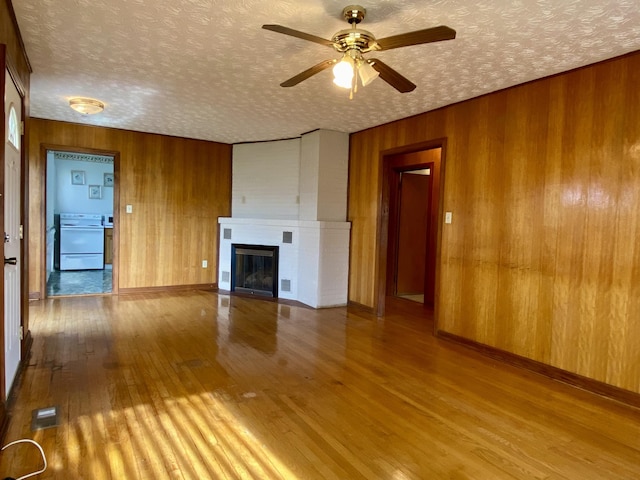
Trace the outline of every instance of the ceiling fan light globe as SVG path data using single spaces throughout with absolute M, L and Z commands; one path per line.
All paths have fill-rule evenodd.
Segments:
M 334 79 L 334 83 L 339 86 L 343 88 L 351 88 L 352 84 L 352 80 L 354 75 L 354 67 L 353 60 L 349 57 L 345 55 L 342 60 L 335 65 L 333 69 Z
M 379 76 L 379 72 L 374 69 L 370 63 L 364 61 L 360 66 L 358 70 L 359 76 L 363 87 L 366 87 L 368 85 Z
M 350 89 L 352 86 L 352 79 L 348 80 L 336 78 L 334 78 L 333 83 L 339 87 L 347 89 Z

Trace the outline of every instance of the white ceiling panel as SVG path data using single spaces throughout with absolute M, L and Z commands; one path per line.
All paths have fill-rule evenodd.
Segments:
M 640 8 L 637 0 L 396 0 L 372 0 L 364 4 L 368 14 L 360 26 L 380 38 L 444 24 L 458 31 L 455 40 L 378 52 L 374 55 L 416 84 L 414 92 L 401 94 L 379 78 L 349 99 L 349 91 L 333 86 L 330 68 L 291 88 L 280 88 L 279 83 L 324 60 L 341 56 L 331 48 L 262 29 L 262 24 L 278 24 L 329 39 L 339 30 L 350 27 L 340 16 L 347 2 L 331 0 L 89 0 L 16 0 L 12 1 L 33 70 L 31 88 L 31 115 L 35 117 L 231 143 L 288 138 L 319 128 L 353 132 L 511 86 L 640 49 Z M 83 116 L 68 108 L 68 99 L 75 96 L 95 97 L 107 105 L 99 115 Z

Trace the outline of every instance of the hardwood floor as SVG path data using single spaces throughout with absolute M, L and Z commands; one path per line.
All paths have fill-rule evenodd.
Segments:
M 432 322 L 420 304 L 389 298 L 385 319 L 352 308 L 315 310 L 251 298 L 231 297 L 208 292 L 47 299 L 29 304 L 33 339 L 32 356 L 14 392 L 15 401 L 5 443 L 24 436 L 41 442 L 51 465 L 39 479 L 223 479 L 227 478 L 290 479 L 636 479 L 640 477 L 640 411 L 493 360 L 431 336 Z M 15 446 L 0 454 L 0 475 L 19 476 L 38 468 L 37 450 L 30 446 Z M 58 427 L 32 432 L 30 426 L 32 409 L 58 405 L 62 416 Z

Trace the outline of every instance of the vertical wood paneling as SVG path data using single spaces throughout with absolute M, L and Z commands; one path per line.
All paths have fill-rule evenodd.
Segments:
M 446 137 L 446 166 L 442 211 L 453 211 L 453 224 L 441 226 L 437 310 L 440 330 L 629 390 L 640 392 L 640 268 L 640 120 L 635 107 L 640 104 L 640 54 L 636 53 L 385 125 L 351 135 L 349 218 L 352 223 L 350 301 L 377 308 L 378 231 L 385 214 L 380 209 L 380 165 L 385 151 Z
M 120 207 L 116 249 L 118 254 L 119 289 L 208 284 L 216 284 L 218 240 L 217 217 L 230 215 L 231 183 L 231 146 L 225 144 L 43 120 L 33 118 L 31 126 L 29 166 L 31 183 L 30 236 L 31 253 L 29 265 L 30 278 L 29 291 L 38 293 L 44 272 L 43 260 L 44 234 L 41 219 L 44 203 L 44 167 L 40 149 L 41 144 L 101 149 L 121 152 L 118 179 Z M 125 214 L 126 204 L 133 204 L 133 214 Z M 201 268 L 202 260 L 208 260 L 208 269 Z
M 17 25 L 12 7 L 6 0 L 0 3 L 0 43 L 6 44 L 7 65 L 13 75 L 18 77 L 15 81 L 20 89 L 27 93 L 26 100 L 28 100 L 28 96 L 31 70 Z
M 365 305 L 373 306 L 374 293 L 376 288 L 375 279 L 376 266 L 377 230 L 380 182 L 380 175 L 379 166 L 381 149 L 376 136 L 368 131 L 362 137 L 352 136 L 350 147 L 350 160 L 356 155 L 359 161 L 350 161 L 349 182 L 349 203 L 348 220 L 352 222 L 351 241 L 349 296 L 351 301 Z M 353 248 L 355 245 L 362 248 Z

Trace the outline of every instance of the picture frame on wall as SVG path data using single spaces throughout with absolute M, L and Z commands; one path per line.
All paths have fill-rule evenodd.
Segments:
M 98 185 L 89 185 L 89 199 L 101 199 L 102 197 L 102 186 Z
M 71 184 L 74 185 L 84 185 L 85 183 L 85 171 L 76 170 L 72 170 L 71 173 Z
M 114 185 L 114 173 L 110 172 L 106 173 L 104 173 L 104 178 L 103 185 L 106 187 L 113 187 Z

